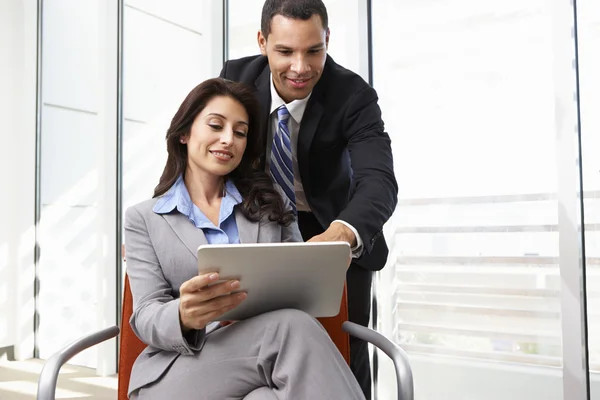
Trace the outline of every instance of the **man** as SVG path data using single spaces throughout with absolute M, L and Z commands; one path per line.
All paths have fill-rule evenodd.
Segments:
M 383 268 L 389 251 L 382 235 L 382 227 L 392 214 L 397 202 L 397 184 L 394 176 L 390 138 L 385 132 L 376 92 L 358 75 L 338 65 L 327 54 L 329 36 L 327 11 L 321 0 L 266 0 L 262 12 L 261 29 L 257 34 L 261 55 L 226 62 L 220 76 L 245 83 L 255 88 L 262 108 L 261 120 L 266 142 L 262 163 L 296 206 L 299 225 L 305 241 L 347 241 L 351 245 L 354 259 L 347 273 L 349 320 L 367 327 L 370 315 L 372 272 Z M 351 337 L 351 368 L 366 396 L 370 398 L 371 381 L 367 344 Z

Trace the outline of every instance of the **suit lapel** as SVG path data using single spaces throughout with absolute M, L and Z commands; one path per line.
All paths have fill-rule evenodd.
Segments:
M 184 244 L 193 255 L 197 259 L 197 250 L 199 246 L 208 244 L 205 236 L 202 230 L 195 227 L 186 216 L 177 212 L 162 215 L 171 227 L 176 235 Z M 239 235 L 240 243 L 257 243 L 260 223 L 251 221 L 246 218 L 239 209 L 239 207 L 235 207 L 234 212 Z
M 177 236 L 191 252 L 197 259 L 197 250 L 200 245 L 208 244 L 205 236 L 202 230 L 197 228 L 186 216 L 178 212 L 174 212 L 169 214 L 164 214 L 163 216 L 167 222 L 171 227 Z
M 319 100 L 318 93 L 312 93 L 317 96 L 313 96 L 312 94 L 303 117 L 298 136 L 297 154 L 298 160 L 298 166 L 300 174 L 300 179 L 303 185 L 305 192 L 309 191 L 310 187 L 309 178 L 310 177 L 309 170 L 310 161 L 309 152 L 311 145 L 316 133 L 318 125 L 321 119 L 324 110 Z
M 328 55 L 324 68 L 323 74 L 313 90 L 302 119 L 298 139 L 297 154 L 301 180 L 306 193 L 310 189 L 309 176 L 310 178 L 309 169 L 310 162 L 309 151 L 316 134 L 319 123 L 324 113 L 324 108 L 322 104 L 324 96 L 327 90 L 326 86 L 328 79 L 329 70 L 333 61 Z
M 235 207 L 234 212 L 239 235 L 240 243 L 258 243 L 258 238 L 259 228 L 260 222 L 253 222 L 247 219 L 242 213 L 239 209 L 239 207 Z
M 324 108 L 321 103 L 325 89 L 326 75 L 333 60 L 328 56 L 322 77 L 313 90 L 303 117 L 298 138 L 298 143 L 297 154 L 301 180 L 305 189 L 310 187 L 309 182 L 309 150 L 316 133 L 318 125 L 324 112 Z M 270 71 L 268 63 L 256 80 L 255 85 L 257 90 L 256 94 L 261 106 L 261 128 L 265 142 L 262 148 L 266 150 L 267 146 L 266 142 L 267 134 L 269 128 L 269 113 L 271 104 L 270 83 Z M 262 165 L 265 166 L 266 151 L 261 158 Z

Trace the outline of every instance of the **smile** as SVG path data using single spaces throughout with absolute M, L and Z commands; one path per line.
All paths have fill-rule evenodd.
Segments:
M 221 161 L 228 161 L 232 159 L 233 158 L 233 154 L 227 151 L 210 151 L 211 154 Z
M 296 88 L 303 88 L 307 85 L 311 78 L 299 79 L 289 79 L 288 77 L 288 80 L 293 87 Z

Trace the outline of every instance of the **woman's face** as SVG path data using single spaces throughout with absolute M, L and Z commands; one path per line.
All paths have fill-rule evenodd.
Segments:
M 182 143 L 187 143 L 188 151 L 188 168 L 202 171 L 211 175 L 224 176 L 233 171 L 240 163 L 246 147 L 249 124 L 249 119 L 246 111 L 242 104 L 228 96 L 217 96 L 208 102 L 206 106 L 193 122 L 189 136 L 182 138 Z

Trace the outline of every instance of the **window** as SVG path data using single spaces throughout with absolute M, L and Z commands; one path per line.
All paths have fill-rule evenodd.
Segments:
M 158 183 L 166 161 L 166 147 L 165 136 L 171 120 L 184 98 L 199 83 L 218 74 L 222 61 L 222 55 L 216 55 L 222 48 L 221 30 L 215 29 L 213 21 L 221 21 L 214 17 L 223 11 L 215 2 L 200 2 L 192 0 L 151 2 L 136 0 L 126 0 L 124 10 L 124 76 L 123 111 L 124 115 L 123 140 L 123 211 L 132 205 L 152 197 L 154 188 Z
M 417 399 L 506 399 L 562 399 L 561 278 L 559 264 L 559 238 L 557 184 L 557 159 L 554 93 L 552 3 L 540 0 L 483 2 L 469 0 L 433 2 L 389 1 L 373 2 L 374 85 L 380 96 L 384 119 L 393 141 L 397 177 L 400 189 L 398 209 L 386 228 L 391 247 L 388 265 L 381 273 L 381 281 L 392 282 L 391 287 L 380 285 L 381 327 L 409 352 L 414 369 Z M 382 369 L 380 381 L 390 381 L 386 369 Z M 600 358 L 591 358 L 591 369 L 598 368 Z M 591 276 L 587 285 L 597 285 Z
M 72 341 L 99 328 L 98 323 L 99 308 L 97 295 L 98 261 L 100 257 L 98 204 L 101 196 L 98 181 L 101 156 L 98 151 L 101 143 L 100 88 L 98 81 L 102 61 L 99 56 L 100 19 L 97 2 L 80 2 L 76 0 L 43 2 L 42 78 L 41 143 L 40 221 L 38 235 L 40 254 L 37 269 L 39 284 L 37 307 L 37 345 L 40 358 L 47 359 L 58 349 Z M 77 355 L 72 361 L 76 364 L 95 367 L 97 359 L 93 351 Z
M 600 159 L 599 155 L 600 143 L 600 117 L 597 111 L 600 106 L 600 75 L 596 72 L 600 70 L 600 53 L 598 49 L 600 42 L 600 3 L 593 1 L 586 0 L 577 2 L 578 14 L 579 65 L 580 79 L 581 142 L 582 152 L 585 225 L 585 248 L 587 260 L 587 285 L 588 337 L 591 390 L 591 399 L 600 399 L 600 339 L 600 255 Z

